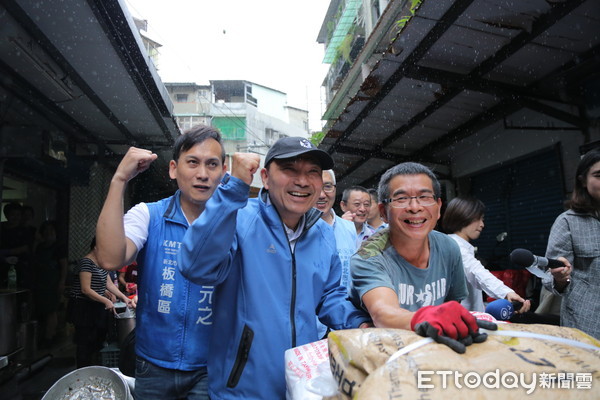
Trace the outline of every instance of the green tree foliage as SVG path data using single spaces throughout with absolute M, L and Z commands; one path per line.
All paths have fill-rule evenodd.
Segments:
M 314 132 L 309 139 L 312 144 L 316 146 L 317 146 L 321 143 L 325 136 L 325 132 Z
M 398 31 L 401 31 L 411 18 L 415 15 L 416 11 L 419 7 L 421 4 L 423 0 L 410 0 L 411 5 L 410 6 L 409 11 L 409 15 L 401 17 L 401 18 L 396 24 Z

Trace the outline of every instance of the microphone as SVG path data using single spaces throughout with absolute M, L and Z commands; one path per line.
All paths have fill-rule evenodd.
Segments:
M 519 248 L 512 251 L 510 255 L 510 258 L 513 263 L 522 267 L 528 267 L 532 266 L 537 267 L 544 270 L 548 268 L 552 269 L 555 268 L 563 267 L 566 265 L 560 261 L 555 259 L 551 259 L 539 256 L 535 256 L 531 251 L 524 249 Z
M 513 304 L 509 301 L 505 299 L 499 299 L 491 302 L 486 306 L 485 312 L 493 316 L 496 320 L 505 321 L 510 319 L 513 315 L 515 311 Z M 521 303 L 518 304 L 521 305 Z

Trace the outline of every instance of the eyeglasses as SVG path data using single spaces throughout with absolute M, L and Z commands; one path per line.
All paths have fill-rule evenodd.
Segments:
M 417 203 L 423 206 L 431 206 L 436 204 L 436 196 L 429 194 L 424 195 L 416 196 L 402 196 L 390 199 L 384 199 L 382 203 L 388 203 L 394 208 L 405 208 L 409 206 L 411 200 L 414 199 L 418 202 Z
M 361 207 L 362 206 L 364 206 L 364 208 L 369 209 L 371 206 L 371 202 L 363 202 L 365 203 L 357 202 L 353 202 L 355 203 L 351 203 L 354 208 L 357 209 Z
M 336 186 L 336 185 L 327 183 L 329 184 L 323 184 L 323 191 L 329 193 L 334 191 Z

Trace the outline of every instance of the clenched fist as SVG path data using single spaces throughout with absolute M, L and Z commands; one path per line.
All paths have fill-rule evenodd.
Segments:
M 232 160 L 232 168 L 231 175 L 243 181 L 249 185 L 252 183 L 253 175 L 258 169 L 260 165 L 260 155 L 253 153 L 234 153 Z
M 140 173 L 148 169 L 152 162 L 157 159 L 158 155 L 149 150 L 134 147 L 130 147 L 118 166 L 113 178 L 124 182 L 128 182 Z

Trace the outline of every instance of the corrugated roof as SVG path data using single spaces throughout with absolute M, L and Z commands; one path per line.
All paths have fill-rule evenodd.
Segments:
M 590 125 L 590 119 L 581 113 L 586 82 L 597 77 L 600 70 L 600 36 L 597 25 L 600 8 L 600 2 L 595 0 L 566 0 L 562 1 L 524 0 L 509 3 L 504 0 L 424 0 L 413 17 L 398 35 L 390 35 L 393 39 L 365 79 L 359 82 L 358 92 L 338 91 L 331 103 L 343 105 L 326 126 L 326 135 L 320 146 L 332 155 L 340 172 L 337 177 L 339 189 L 355 184 L 375 186 L 380 175 L 391 165 L 406 159 L 447 166 L 456 151 L 476 141 L 476 134 L 500 128 L 507 115 L 517 119 L 523 110 L 539 114 L 555 128 L 585 132 Z M 395 15 L 398 21 L 406 12 L 406 8 Z M 345 87 L 352 88 L 352 82 L 344 82 Z

